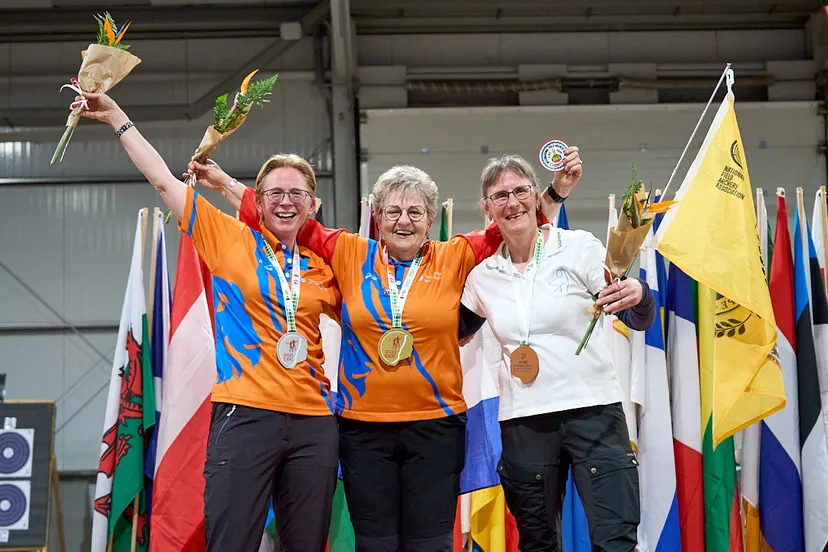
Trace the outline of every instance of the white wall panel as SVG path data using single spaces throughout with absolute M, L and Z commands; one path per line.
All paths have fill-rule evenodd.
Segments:
M 371 110 L 362 129 L 362 145 L 367 151 L 368 183 L 362 192 L 366 194 L 380 173 L 395 164 L 412 164 L 426 170 L 439 185 L 441 198 L 453 197 L 455 201 L 454 231 L 465 231 L 481 227 L 479 175 L 488 158 L 506 153 L 517 153 L 532 161 L 542 180 L 548 181 L 551 175 L 541 170 L 537 161 L 538 148 L 548 139 L 557 137 L 580 147 L 584 165 L 584 177 L 567 205 L 571 225 L 592 231 L 600 237 L 605 235 L 607 196 L 614 192 L 619 199 L 629 181 L 630 163 L 636 162 L 639 177 L 650 186 L 664 186 L 702 110 L 700 105 L 644 105 L 640 106 L 594 106 Z M 736 109 L 753 187 L 765 187 L 770 197 L 778 186 L 785 186 L 792 195 L 796 186 L 803 186 L 811 199 L 817 187 L 825 183 L 825 159 L 816 146 L 824 136 L 823 120 L 813 102 L 740 104 L 737 100 Z M 717 105 L 713 105 L 672 185 L 673 190 L 677 189 L 703 138 Z
M 399 35 L 371 35 L 358 37 L 359 64 L 364 65 L 399 65 L 445 67 L 455 65 L 469 66 L 565 63 L 569 65 L 619 63 L 685 63 L 732 62 L 805 59 L 807 55 L 806 34 L 801 28 L 780 30 L 624 32 L 523 33 Z
M 13 187 L 0 187 L 0 260 L 52 307 L 61 313 L 64 305 L 64 281 L 61 274 L 64 263 L 65 225 L 64 190 L 56 189 Z M 57 322 L 56 318 L 4 271 L 0 269 L 0 326 L 6 325 Z
M 213 158 L 228 170 L 254 175 L 264 160 L 274 153 L 287 150 L 310 156 L 316 151 L 329 151 L 330 125 L 325 105 L 325 95 L 307 78 L 277 82 L 269 105 L 251 114 L 248 120 L 232 137 L 221 144 Z M 26 134 L 0 134 L 0 154 L 0 178 L 115 177 L 141 177 L 110 129 L 103 124 L 83 120 L 79 125 L 61 163 L 51 166 L 49 162 L 62 132 L 60 128 L 34 131 Z M 184 170 L 206 129 L 213 121 L 210 113 L 195 122 L 185 122 L 136 124 L 175 172 Z M 330 169 L 330 161 L 323 157 L 322 171 Z M 117 98 L 117 87 L 112 94 Z
M 99 356 L 90 346 L 75 335 L 68 335 L 63 339 L 64 363 L 64 386 L 61 399 L 58 404 L 58 413 L 57 426 L 60 430 L 56 439 L 62 446 L 62 453 L 59 459 L 61 469 L 84 469 L 94 468 L 98 462 L 103 425 L 103 414 L 106 404 L 106 397 L 112 368 L 111 363 L 112 353 L 117 337 L 117 332 L 97 332 L 83 334 L 98 350 L 108 355 L 108 362 L 101 360 Z

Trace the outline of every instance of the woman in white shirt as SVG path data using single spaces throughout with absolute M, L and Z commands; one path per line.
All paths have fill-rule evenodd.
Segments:
M 504 449 L 498 467 L 507 504 L 518 522 L 520 552 L 557 552 L 560 539 L 555 523 L 560 515 L 568 470 L 571 465 L 587 517 L 593 550 L 620 552 L 635 550 L 639 510 L 638 473 L 621 404 L 622 394 L 611 356 L 598 325 L 586 348 L 576 357 L 575 352 L 592 317 L 588 310 L 595 302 L 608 313 L 613 313 L 634 330 L 648 329 L 654 318 L 654 302 L 646 283 L 632 277 L 606 287 L 602 267 L 606 252 L 601 242 L 588 232 L 561 230 L 548 225 L 538 227 L 534 214 L 540 201 L 536 175 L 530 164 L 518 155 L 491 159 L 481 176 L 484 212 L 496 222 L 505 241 L 496 253 L 477 266 L 468 277 L 462 300 L 466 319 L 477 318 L 478 324 L 466 324 L 474 329 L 487 319 L 501 346 L 502 358 L 499 369 L 500 405 L 499 414 Z

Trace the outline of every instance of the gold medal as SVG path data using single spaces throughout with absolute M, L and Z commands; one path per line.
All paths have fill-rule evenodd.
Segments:
M 395 366 L 400 362 L 410 357 L 413 351 L 413 337 L 409 332 L 400 328 L 392 328 L 384 333 L 379 341 L 379 356 L 383 363 L 389 366 Z
M 510 368 L 512 376 L 520 379 L 522 383 L 527 384 L 532 383 L 538 375 L 539 369 L 539 361 L 537 353 L 528 345 L 521 345 L 510 355 Z

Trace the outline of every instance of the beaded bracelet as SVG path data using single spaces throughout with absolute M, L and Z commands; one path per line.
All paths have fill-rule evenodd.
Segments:
M 116 136 L 119 138 L 130 128 L 134 126 L 134 123 L 131 121 L 129 121 L 123 125 L 116 133 Z

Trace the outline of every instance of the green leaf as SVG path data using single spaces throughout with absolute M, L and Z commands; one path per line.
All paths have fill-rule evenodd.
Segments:
M 237 99 L 239 107 L 247 109 L 251 106 L 263 107 L 265 103 L 270 103 L 265 97 L 271 94 L 274 85 L 277 79 L 278 75 L 274 75 L 269 78 L 251 82 L 247 92 L 239 95 Z
M 217 131 L 222 132 L 221 128 L 223 120 L 227 117 L 229 110 L 227 106 L 227 102 L 228 94 L 224 94 L 216 99 L 214 110 L 214 126 Z
M 278 75 L 273 75 L 272 77 L 250 83 L 247 92 L 243 94 L 239 93 L 235 99 L 236 109 L 231 111 L 227 106 L 227 101 L 228 95 L 226 94 L 218 99 L 214 111 L 214 128 L 219 132 L 226 132 L 239 126 L 245 115 L 247 115 L 251 106 L 256 106 L 261 107 L 270 101 L 265 98 L 270 94 Z

